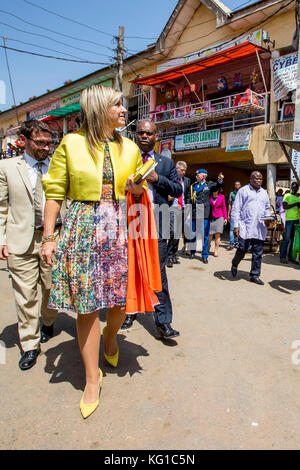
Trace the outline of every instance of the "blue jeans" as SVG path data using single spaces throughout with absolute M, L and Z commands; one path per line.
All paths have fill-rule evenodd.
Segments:
M 210 223 L 210 219 L 204 219 L 203 222 L 203 243 L 202 250 L 201 254 L 203 259 L 208 258 L 209 252 L 208 247 L 209 249 L 209 239 Z M 192 230 L 195 234 L 196 228 L 196 220 L 192 219 Z M 195 254 L 197 250 L 191 250 L 191 254 Z M 196 236 L 191 242 L 191 243 L 196 242 Z
M 230 217 L 230 226 L 229 237 L 230 245 L 231 247 L 238 246 L 238 237 L 234 236 L 234 225 L 232 220 Z
M 294 226 L 299 223 L 299 220 L 287 220 L 285 225 L 285 229 L 284 236 L 281 246 L 280 253 L 280 259 L 286 259 L 289 242 L 291 242 L 291 246 L 292 246 L 294 234 Z

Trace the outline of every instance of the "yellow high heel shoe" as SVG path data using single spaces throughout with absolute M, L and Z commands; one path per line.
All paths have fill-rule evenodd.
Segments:
M 111 365 L 116 368 L 118 364 L 119 356 L 119 347 L 114 355 L 110 356 L 105 353 L 105 350 L 104 352 L 104 356 L 107 362 Z M 103 334 L 104 344 L 105 342 L 105 338 L 107 329 L 106 325 L 103 329 Z
M 83 395 L 80 402 L 80 408 L 82 416 L 85 419 L 93 413 L 97 408 L 99 404 L 99 399 L 102 386 L 103 373 L 102 372 L 100 368 L 99 367 L 100 379 L 99 393 L 98 398 L 96 402 L 86 404 L 83 400 Z

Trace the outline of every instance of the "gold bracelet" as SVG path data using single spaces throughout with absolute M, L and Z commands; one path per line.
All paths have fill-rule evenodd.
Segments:
M 56 242 L 56 236 L 53 234 L 45 236 L 42 237 L 42 245 L 48 242 Z

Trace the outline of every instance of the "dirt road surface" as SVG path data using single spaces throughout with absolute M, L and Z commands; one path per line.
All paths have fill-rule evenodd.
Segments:
M 33 368 L 24 372 L 17 367 L 20 356 L 15 308 L 9 276 L 4 262 L 0 262 L 1 315 L 0 320 L 0 374 L 1 388 L 0 449 L 219 449 L 300 449 L 300 269 L 295 265 L 281 265 L 277 255 L 265 254 L 261 277 L 266 285 L 258 286 L 249 282 L 250 255 L 241 263 L 237 279 L 232 278 L 230 268 L 233 252 L 228 252 L 222 247 L 219 258 L 210 257 L 208 265 L 202 263 L 199 256 L 193 260 L 181 258 L 181 264 L 168 269 L 169 284 L 174 310 L 173 327 L 181 332 L 176 340 L 162 341 L 158 339 L 151 314 L 139 318 L 130 330 L 120 332 L 118 338 L 120 349 L 120 361 L 117 370 L 104 363 L 102 343 L 99 363 L 104 375 L 100 406 L 86 421 L 81 418 L 79 405 L 84 385 L 83 368 L 76 340 L 76 315 L 61 312 L 55 326 L 55 337 L 42 346 L 42 354 Z M 101 327 L 105 324 L 105 315 L 101 314 Z

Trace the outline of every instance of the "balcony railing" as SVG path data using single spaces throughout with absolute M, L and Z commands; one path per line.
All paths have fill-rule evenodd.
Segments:
M 237 115 L 248 115 L 247 118 L 249 121 L 249 115 L 254 115 L 254 125 L 257 121 L 257 114 L 261 115 L 265 114 L 264 122 L 266 122 L 267 99 L 267 95 L 262 94 L 258 94 L 249 89 L 244 92 L 231 95 L 207 101 L 200 102 L 169 109 L 163 109 L 168 105 L 162 105 L 160 110 L 149 113 L 148 117 L 156 124 L 159 129 L 163 129 L 197 123 L 218 120 L 233 117 Z

